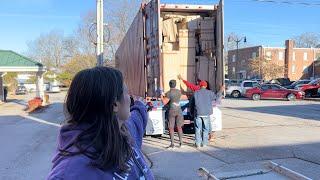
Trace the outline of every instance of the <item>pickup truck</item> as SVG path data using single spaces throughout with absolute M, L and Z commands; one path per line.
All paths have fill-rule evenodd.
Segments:
M 229 96 L 233 97 L 234 98 L 238 98 L 245 95 L 247 89 L 249 89 L 259 86 L 259 82 L 250 80 L 246 80 L 244 81 L 239 85 L 230 85 L 226 87 L 226 95 Z
M 320 88 L 320 78 L 316 79 L 314 79 L 314 80 L 307 84 L 301 85 L 296 86 L 295 89 L 305 92 L 305 96 L 308 97 L 317 96 Z

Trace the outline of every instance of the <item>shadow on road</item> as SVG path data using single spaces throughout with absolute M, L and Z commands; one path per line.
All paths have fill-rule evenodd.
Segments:
M 273 106 L 253 107 L 225 107 L 223 108 L 230 109 L 243 111 L 247 111 L 260 113 L 277 115 L 290 117 L 294 117 L 304 119 L 310 119 L 320 121 L 320 104 L 306 104 L 304 105 L 291 105 Z

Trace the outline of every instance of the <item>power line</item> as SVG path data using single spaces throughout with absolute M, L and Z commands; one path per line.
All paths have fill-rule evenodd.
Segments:
M 312 6 L 320 6 L 320 1 L 312 1 L 310 2 L 302 1 L 282 0 L 251 0 L 255 2 L 266 3 L 272 3 L 281 4 L 296 5 Z

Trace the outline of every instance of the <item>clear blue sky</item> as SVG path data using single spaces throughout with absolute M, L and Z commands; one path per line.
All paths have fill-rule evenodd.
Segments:
M 225 34 L 233 32 L 238 34 L 247 36 L 248 43 L 252 45 L 283 46 L 285 40 L 293 36 L 298 35 L 304 32 L 316 32 L 320 33 L 320 6 L 289 5 L 278 3 L 267 3 L 255 2 L 251 0 L 225 0 Z M 46 33 L 52 30 L 61 30 L 67 35 L 73 33 L 80 21 L 82 16 L 91 10 L 95 10 L 95 4 L 96 0 L 1 0 L 0 13 L 0 49 L 10 49 L 19 52 L 25 52 L 27 48 L 26 42 L 33 40 L 38 37 L 42 33 Z M 215 4 L 218 0 L 162 0 L 161 3 L 206 4 Z M 320 0 L 289 0 L 292 2 L 301 2 L 320 3 Z

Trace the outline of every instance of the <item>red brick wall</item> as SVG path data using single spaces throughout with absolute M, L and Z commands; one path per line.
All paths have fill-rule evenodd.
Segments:
M 320 52 L 320 49 L 317 50 L 308 48 L 303 49 L 298 48 L 294 48 L 293 51 L 295 54 L 296 59 L 295 60 L 291 59 L 291 62 L 288 67 L 289 69 L 289 78 L 293 80 L 295 80 L 307 78 L 307 79 L 310 78 L 310 71 L 312 71 L 312 66 L 313 62 L 316 57 L 316 53 L 319 52 Z M 292 72 L 292 67 L 295 66 L 296 68 L 296 73 Z M 304 54 L 307 53 L 307 57 L 306 61 L 304 58 Z M 304 67 L 310 68 L 304 71 Z
M 316 49 L 306 48 L 294 48 L 294 41 L 290 40 L 286 40 L 286 48 L 266 47 L 259 46 L 239 49 L 239 60 L 232 62 L 233 54 L 236 58 L 236 50 L 232 50 L 228 52 L 228 75 L 229 79 L 238 79 L 237 72 L 242 71 L 247 71 L 246 75 L 252 77 L 256 75 L 251 72 L 248 66 L 248 62 L 252 57 L 252 53 L 256 52 L 257 57 L 262 58 L 267 57 L 267 52 L 271 53 L 271 60 L 277 64 L 285 67 L 286 71 L 284 71 L 282 77 L 289 77 L 291 80 L 308 79 L 312 76 L 312 65 L 313 61 L 316 57 L 316 54 L 319 53 L 320 55 L 320 48 Z M 315 74 L 320 77 L 320 73 L 318 69 L 319 68 L 315 68 Z M 283 59 L 279 59 L 279 54 L 281 51 L 283 55 Z M 309 71 L 304 72 L 304 67 L 309 67 Z M 307 53 L 307 60 L 304 60 L 304 53 Z M 295 72 L 292 72 L 293 66 L 295 66 Z M 235 75 L 233 72 L 233 68 L 235 68 Z M 295 61 L 294 58 L 294 53 L 295 55 Z
M 251 74 L 249 67 L 248 69 L 248 62 L 251 58 L 252 60 L 252 53 L 256 53 L 256 56 L 259 57 L 260 55 L 259 51 L 260 47 L 261 46 L 255 46 L 257 47 L 252 47 L 239 49 L 239 60 L 237 60 L 237 52 L 236 50 L 232 50 L 228 52 L 228 75 L 229 79 L 238 79 L 239 77 L 240 76 L 236 77 L 237 73 L 238 72 L 242 71 L 246 71 L 247 72 L 247 76 L 252 76 L 252 72 Z M 233 60 L 233 56 L 235 56 L 235 62 L 231 61 Z M 233 68 L 235 68 L 235 75 L 233 72 Z

